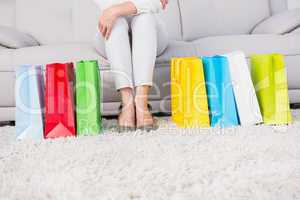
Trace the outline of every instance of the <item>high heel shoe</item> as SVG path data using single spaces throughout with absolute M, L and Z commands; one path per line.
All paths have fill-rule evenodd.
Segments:
M 118 133 L 132 132 L 136 131 L 136 127 L 134 126 L 135 127 L 129 126 L 124 126 L 119 124 L 119 120 L 118 119 L 118 124 L 117 129 Z M 122 111 L 123 106 L 121 104 L 119 108 L 119 113 L 123 112 Z
M 153 114 L 152 116 L 153 120 L 153 124 L 142 125 L 142 126 L 137 127 L 137 130 L 145 131 L 148 132 L 157 130 L 159 128 L 158 121 L 158 120 L 153 117 Z M 152 108 L 150 104 L 148 104 L 148 108 L 151 113 Z
M 144 125 L 137 127 L 137 130 L 145 131 L 148 132 L 157 130 L 159 127 L 159 126 L 156 119 L 154 117 L 153 122 L 153 123 L 154 124 Z

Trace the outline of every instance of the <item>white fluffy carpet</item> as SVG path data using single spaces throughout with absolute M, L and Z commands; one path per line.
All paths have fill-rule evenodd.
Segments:
M 14 127 L 0 127 L 0 199 L 41 200 L 45 199 L 58 200 L 130 200 L 211 200 L 215 199 L 224 200 L 248 200 L 252 199 L 265 200 L 300 200 L 300 112 L 292 111 L 296 121 L 293 125 L 286 127 L 282 126 L 274 127 L 265 126 L 247 127 L 241 127 L 223 130 L 216 129 L 202 130 L 184 130 L 176 129 L 167 118 L 160 118 L 161 129 L 153 133 L 117 134 L 113 133 L 114 128 L 108 128 L 113 121 L 106 121 L 107 132 L 99 137 L 85 137 L 43 141 L 39 143 L 28 141 L 15 142 L 14 137 Z

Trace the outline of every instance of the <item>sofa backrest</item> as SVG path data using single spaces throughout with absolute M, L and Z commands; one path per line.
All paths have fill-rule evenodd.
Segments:
M 256 24 L 267 17 L 271 15 L 270 8 L 269 0 L 179 0 L 181 10 L 183 31 L 183 36 L 184 40 L 193 40 L 202 37 L 217 35 L 236 34 L 245 34 L 250 32 Z
M 94 38 L 97 28 L 98 18 L 100 14 L 100 10 L 92 0 L 17 0 L 16 9 L 16 25 L 18 29 L 32 35 L 42 44 L 68 43 L 71 42 L 91 42 Z M 170 3 L 168 11 L 163 14 L 169 31 L 171 39 L 181 39 L 181 31 L 179 9 L 176 1 Z
M 15 0 L 1 0 L 0 3 L 0 16 L 1 14 L 0 21 L 0 25 L 4 26 L 8 26 L 13 27 L 15 26 Z
M 300 1 L 298 0 L 288 0 L 287 5 L 288 9 L 291 9 L 300 8 Z
M 300 0 L 169 0 L 170 2 L 166 12 L 160 14 L 166 25 L 171 39 L 180 40 L 190 40 L 197 39 L 201 37 L 228 34 L 240 34 L 249 33 L 253 27 L 262 20 L 270 15 L 283 11 L 289 8 L 300 6 Z M 21 31 L 28 33 L 35 37 L 41 44 L 51 44 L 75 42 L 91 42 L 97 30 L 98 17 L 100 13 L 99 8 L 94 4 L 93 0 L 0 0 L 0 25 L 10 26 L 14 26 Z
M 300 0 L 178 0 L 181 13 L 183 40 L 193 40 L 201 37 L 232 34 L 246 34 L 250 33 L 254 26 L 266 18 L 277 13 L 282 12 L 288 9 L 292 9 L 300 6 Z
M 288 5 L 287 2 L 290 0 L 270 0 L 270 7 L 272 14 L 275 14 L 283 11 L 287 9 Z
M 161 19 L 164 21 L 168 31 L 169 35 L 171 39 L 180 40 L 182 40 L 182 35 L 181 18 L 180 9 L 177 0 L 169 0 L 169 3 L 167 8 L 166 11 L 159 14 Z
M 33 36 L 42 44 L 50 44 L 61 43 L 78 42 L 94 36 L 90 32 L 95 33 L 96 29 L 97 19 L 98 17 L 96 7 L 93 5 L 92 0 L 16 0 L 16 28 Z

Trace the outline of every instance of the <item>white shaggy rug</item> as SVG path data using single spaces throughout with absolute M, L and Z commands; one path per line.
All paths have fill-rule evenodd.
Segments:
M 161 127 L 158 131 L 150 133 L 118 134 L 113 133 L 113 128 L 108 128 L 105 134 L 98 137 L 85 137 L 43 141 L 39 143 L 28 141 L 15 142 L 14 137 L 14 127 L 0 127 L 0 199 L 47 200 L 162 200 L 211 200 L 215 199 L 224 200 L 250 200 L 254 199 L 263 200 L 300 200 L 300 112 L 293 111 L 296 123 L 287 127 L 282 126 L 274 127 L 265 126 L 247 127 L 241 127 L 223 130 L 216 129 L 202 130 L 183 130 L 177 129 L 169 122 L 168 118 L 160 118 Z M 107 128 L 114 121 L 106 121 Z

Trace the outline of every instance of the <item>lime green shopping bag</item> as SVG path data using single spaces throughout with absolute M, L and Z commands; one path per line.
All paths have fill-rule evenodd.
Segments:
M 77 134 L 78 136 L 87 135 L 99 135 L 102 131 L 101 118 L 100 109 L 100 105 L 101 101 L 100 100 L 101 92 L 99 72 L 98 63 L 97 61 L 81 61 L 76 63 L 76 108 Z
M 253 55 L 251 58 L 251 74 L 253 82 L 255 86 L 258 99 L 263 118 L 264 123 L 270 125 L 288 124 L 292 122 L 292 118 L 290 108 L 288 93 L 287 77 L 284 59 L 283 55 L 277 54 L 271 54 L 269 55 Z

